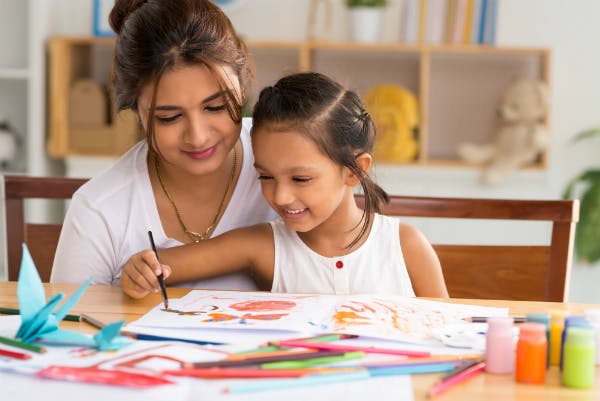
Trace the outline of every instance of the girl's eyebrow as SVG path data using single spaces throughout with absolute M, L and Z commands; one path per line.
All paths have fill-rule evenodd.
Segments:
M 216 99 L 222 96 L 221 90 L 212 94 L 201 101 L 200 103 L 204 104 Z M 180 107 L 171 105 L 164 105 L 162 106 L 157 106 L 156 105 L 155 110 L 166 111 L 180 110 Z
M 296 167 L 292 167 L 286 170 L 285 173 L 290 174 L 311 173 L 320 171 L 318 170 L 320 169 L 309 166 L 300 166 Z M 266 169 L 259 164 L 255 162 L 254 165 L 255 169 L 258 169 L 266 171 Z

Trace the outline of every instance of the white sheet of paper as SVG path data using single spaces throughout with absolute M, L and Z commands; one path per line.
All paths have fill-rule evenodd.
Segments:
M 351 296 L 276 294 L 260 292 L 241 292 L 194 290 L 175 302 L 171 310 L 166 311 L 159 305 L 125 328 L 142 332 L 147 328 L 167 330 L 168 335 L 176 337 L 179 329 L 199 329 L 198 335 L 206 335 L 205 329 L 231 330 L 231 336 L 235 337 L 234 331 L 259 332 L 267 336 L 277 334 L 281 336 L 315 334 L 330 332 L 356 334 L 369 337 L 391 339 L 398 341 L 421 343 L 433 339 L 435 330 L 449 324 L 464 323 L 463 318 L 473 316 L 507 316 L 508 308 L 495 308 L 438 302 L 406 297 L 359 295 Z

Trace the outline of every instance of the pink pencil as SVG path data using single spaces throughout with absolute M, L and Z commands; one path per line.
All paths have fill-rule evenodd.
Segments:
M 277 342 L 278 345 L 284 347 L 302 347 L 323 350 L 340 351 L 344 351 L 348 352 L 353 351 L 360 351 L 369 353 L 400 355 L 415 357 L 426 357 L 431 356 L 429 352 L 416 351 L 382 348 L 367 346 L 362 346 L 342 344 L 336 344 L 328 342 L 322 342 L 295 340 L 282 340 Z
M 441 380 L 434 384 L 428 393 L 428 397 L 432 397 L 436 396 L 445 391 L 449 388 L 474 376 L 481 372 L 485 369 L 485 362 L 480 362 L 464 370 L 461 370 L 456 374 Z

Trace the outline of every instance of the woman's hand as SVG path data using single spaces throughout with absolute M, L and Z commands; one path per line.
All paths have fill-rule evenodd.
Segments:
M 124 267 L 121 277 L 121 285 L 122 289 L 125 293 L 133 298 L 141 298 L 151 293 L 155 293 L 160 291 L 160 287 L 157 278 L 158 275 L 162 273 L 165 280 L 171 273 L 171 268 L 166 265 L 161 265 L 158 260 L 153 250 L 144 250 L 132 256 Z

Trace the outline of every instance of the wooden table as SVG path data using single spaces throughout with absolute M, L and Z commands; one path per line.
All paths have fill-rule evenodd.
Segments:
M 545 400 L 600 400 L 600 369 L 596 368 L 596 379 L 594 389 L 582 390 L 571 389 L 560 386 L 560 375 L 557 367 L 550 367 L 545 385 L 532 385 L 516 383 L 512 376 L 483 374 L 456 386 L 436 398 L 442 401 L 459 400 L 463 401 L 476 400 L 522 400 L 526 401 Z M 87 313 L 104 321 L 112 321 L 124 319 L 128 322 L 135 320 L 162 301 L 159 294 L 153 294 L 141 300 L 134 300 L 123 294 L 119 287 L 101 286 L 90 286 L 71 313 Z M 454 299 L 447 302 L 496 307 L 508 307 L 511 315 L 517 316 L 532 312 L 562 313 L 566 315 L 582 314 L 586 308 L 600 308 L 600 305 L 593 305 L 558 303 L 480 300 Z M 414 396 L 416 400 L 425 400 L 427 391 L 439 374 L 413 375 Z M 0 282 L 0 306 L 18 308 L 15 282 Z M 64 284 L 44 284 L 47 298 L 60 291 L 70 296 L 79 286 Z M 96 331 L 85 323 L 63 322 L 61 327 L 86 333 L 93 333 Z M 169 288 L 170 297 L 177 298 L 186 294 L 190 289 L 176 288 Z

